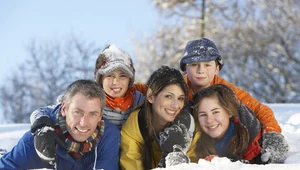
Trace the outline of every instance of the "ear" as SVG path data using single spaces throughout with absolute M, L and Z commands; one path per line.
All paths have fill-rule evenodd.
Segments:
M 103 117 L 103 109 L 102 112 L 101 112 L 99 117 L 99 121 L 101 121 Z
M 105 76 L 101 75 L 100 75 L 96 73 L 95 76 L 95 80 L 102 88 L 103 81 L 103 77 Z
M 218 75 L 220 71 L 220 68 L 218 64 L 217 64 L 215 72 L 215 75 Z
M 104 76 L 101 76 L 101 78 L 99 78 L 97 83 L 103 88 L 103 80 L 102 77 Z
M 66 117 L 67 110 L 66 105 L 65 101 L 64 103 L 63 101 L 61 108 L 61 113 L 63 117 Z
M 152 89 L 148 88 L 146 95 L 146 97 L 149 102 L 149 103 L 153 103 L 154 101 L 154 97 L 152 93 Z

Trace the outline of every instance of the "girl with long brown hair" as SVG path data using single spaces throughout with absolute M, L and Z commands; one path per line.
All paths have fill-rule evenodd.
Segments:
M 234 161 L 239 160 L 246 160 L 252 163 L 268 163 L 265 158 L 260 156 L 264 151 L 262 146 L 269 144 L 265 142 L 264 144 L 262 126 L 251 110 L 239 102 L 232 90 L 227 86 L 220 84 L 215 84 L 195 94 L 193 100 L 195 102 L 194 109 L 194 115 L 195 121 L 199 123 L 200 126 L 201 136 L 197 143 L 197 153 L 200 158 L 206 158 L 212 155 L 216 155 L 220 157 L 227 157 Z M 275 137 L 273 142 L 278 144 L 276 148 L 272 151 L 268 151 L 271 153 L 276 153 L 276 155 L 270 155 L 271 161 L 278 163 L 283 162 L 286 156 L 288 149 L 287 143 L 282 136 L 281 140 Z

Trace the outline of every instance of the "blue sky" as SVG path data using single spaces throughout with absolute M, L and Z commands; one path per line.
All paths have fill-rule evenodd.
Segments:
M 93 42 L 101 48 L 107 44 L 116 44 L 117 46 L 130 54 L 133 54 L 133 47 L 130 41 L 133 35 L 140 35 L 153 32 L 159 20 L 159 15 L 155 8 L 152 4 L 151 0 L 111 0 L 107 1 L 101 0 L 40 0 L 0 0 L 0 86 L 9 78 L 22 62 L 24 62 L 28 54 L 25 48 L 34 40 L 38 43 L 50 41 L 60 41 L 65 42 L 72 33 L 82 40 L 88 42 Z M 2 110 L 0 105 L 0 121 L 2 118 Z
M 155 28 L 158 23 L 158 13 L 150 0 L 111 0 L 107 1 L 99 0 L 89 0 L 85 1 L 73 0 L 45 0 L 41 1 L 35 0 L 0 0 L 0 74 L 0 81 L 3 82 L 10 76 L 12 71 L 16 70 L 19 64 L 25 60 L 28 55 L 25 48 L 33 40 L 42 43 L 49 40 L 64 41 L 72 34 L 87 42 L 93 42 L 103 48 L 103 45 L 112 43 L 131 54 L 133 53 L 133 48 L 130 39 L 133 34 L 137 35 L 145 33 L 151 33 Z

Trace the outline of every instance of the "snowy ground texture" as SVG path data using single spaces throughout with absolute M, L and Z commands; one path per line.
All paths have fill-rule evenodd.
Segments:
M 272 108 L 279 123 L 283 131 L 283 134 L 287 140 L 290 146 L 290 150 L 288 154 L 288 158 L 286 159 L 284 164 L 277 164 L 257 165 L 243 164 L 239 162 L 231 162 L 226 158 L 215 158 L 210 162 L 201 159 L 197 163 L 183 164 L 163 169 L 167 170 L 187 170 L 185 169 L 194 170 L 201 170 L 205 169 L 214 170 L 249 170 L 247 169 L 264 170 L 268 169 L 277 170 L 283 170 L 281 169 L 290 170 L 300 170 L 300 104 L 266 104 Z M 5 149 L 9 152 L 12 148 L 27 130 L 29 130 L 30 124 L 0 124 L 0 149 Z M 163 168 L 157 168 L 156 170 L 162 169 Z M 0 155 L 1 158 L 1 152 Z

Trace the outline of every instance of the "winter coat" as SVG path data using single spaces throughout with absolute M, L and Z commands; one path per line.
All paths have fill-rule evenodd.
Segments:
M 96 168 L 97 169 L 101 169 L 118 170 L 119 156 L 120 133 L 118 129 L 111 123 L 108 120 L 104 119 L 105 127 L 103 135 L 99 143 L 95 149 L 81 156 L 78 160 L 74 160 L 67 152 L 67 151 L 58 145 L 56 146 L 57 160 L 57 164 L 56 168 L 59 170 L 84 170 Z M 9 152 L 0 158 L 0 169 L 34 169 L 45 168 L 54 169 L 54 167 L 43 163 L 37 154 L 35 150 L 34 143 L 34 138 L 32 134 L 28 130 L 19 141 L 17 145 Z M 55 121 L 55 115 L 53 115 L 58 107 L 56 107 L 50 116 L 53 121 Z
M 136 91 L 134 99 L 134 103 L 133 104 L 130 108 L 125 111 L 118 111 L 106 106 L 104 107 L 103 114 L 104 117 L 114 124 L 121 130 L 122 126 L 125 122 L 130 114 L 133 110 L 135 108 L 141 104 L 144 103 L 145 98 L 143 94 L 142 94 L 138 91 Z
M 120 163 L 121 169 L 142 169 L 143 165 L 142 164 L 143 149 L 144 141 L 142 133 L 145 133 L 140 128 L 138 116 L 140 110 L 134 110 L 136 111 L 132 112 L 123 126 L 121 132 L 120 159 Z M 162 153 L 162 152 L 158 143 L 154 140 L 152 145 L 153 149 L 152 168 L 154 168 L 158 167 L 158 164 L 160 160 Z M 192 162 L 197 163 L 198 160 L 195 152 L 196 142 L 199 138 L 200 134 L 198 130 L 197 132 L 194 136 L 194 138 L 189 149 L 188 148 L 187 154 L 190 158 Z M 142 125 L 146 126 L 146 124 L 144 123 L 140 125 Z
M 248 160 L 252 163 L 259 163 L 254 161 L 258 160 L 259 162 L 261 157 L 257 158 L 256 157 L 260 156 L 262 143 L 262 136 L 263 130 L 262 132 L 261 124 L 251 110 L 243 105 L 241 105 L 241 107 L 239 115 L 239 119 L 242 124 L 247 128 L 249 135 L 249 145 L 247 151 L 244 153 L 243 158 L 243 159 Z
M 224 79 L 216 75 L 215 75 L 213 80 L 210 85 L 215 84 L 223 84 L 229 87 L 233 90 L 235 94 L 241 102 L 252 110 L 261 123 L 265 132 L 276 132 L 281 133 L 281 128 L 275 118 L 273 111 L 267 106 L 263 104 L 259 101 L 253 97 L 247 92 L 231 83 L 228 82 Z M 191 83 L 188 79 L 187 75 L 184 76 L 186 83 L 187 81 L 189 99 L 192 100 L 193 98 L 193 93 L 191 87 Z

